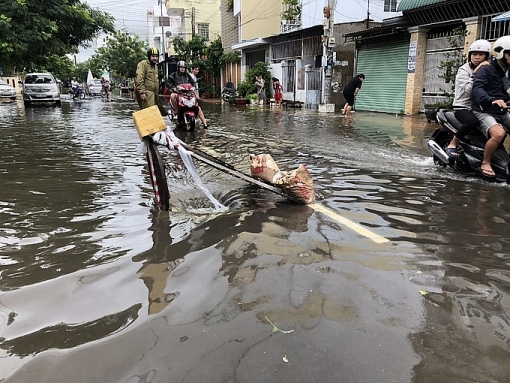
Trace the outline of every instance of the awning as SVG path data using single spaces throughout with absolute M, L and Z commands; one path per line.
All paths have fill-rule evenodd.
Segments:
M 251 40 L 243 41 L 239 43 L 232 45 L 231 48 L 233 50 L 240 50 L 249 48 L 253 48 L 264 45 L 269 45 L 270 41 L 264 39 L 259 37 Z
M 492 18 L 493 23 L 494 22 L 499 21 L 505 21 L 510 20 L 510 11 L 509 11 Z
M 398 6 L 397 10 L 398 12 L 402 11 L 406 11 L 431 5 L 442 2 L 446 1 L 448 0 L 401 0 L 400 4 Z

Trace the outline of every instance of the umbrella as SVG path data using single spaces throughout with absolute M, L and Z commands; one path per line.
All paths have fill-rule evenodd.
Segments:
M 87 77 L 87 84 L 89 85 L 95 81 L 92 80 L 94 80 L 91 70 L 89 69 Z
M 500 21 L 505 21 L 510 20 L 510 11 L 503 13 L 493 18 L 492 19 L 493 22 Z

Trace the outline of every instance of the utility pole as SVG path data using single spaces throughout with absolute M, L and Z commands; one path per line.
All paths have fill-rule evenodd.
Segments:
M 366 27 L 368 30 L 369 26 L 370 13 L 369 9 L 370 5 L 370 0 L 367 0 L 367 12 Z
M 331 80 L 333 72 L 333 48 L 335 47 L 334 26 L 334 14 L 336 7 L 336 0 L 328 0 L 328 6 L 324 7 L 323 11 L 324 19 L 323 51 L 323 61 L 325 57 L 324 76 L 322 98 L 322 103 L 319 107 L 319 112 L 335 112 L 335 104 L 330 104 L 331 88 Z
M 195 7 L 192 7 L 191 19 L 192 35 L 191 33 L 192 39 L 195 35 Z
M 162 33 L 161 38 L 162 47 L 161 48 L 161 52 L 162 57 L 161 61 L 164 61 L 165 57 L 166 48 L 165 43 L 164 26 L 163 7 L 163 1 L 165 0 L 159 0 L 161 13 L 160 21 L 162 30 L 161 33 Z

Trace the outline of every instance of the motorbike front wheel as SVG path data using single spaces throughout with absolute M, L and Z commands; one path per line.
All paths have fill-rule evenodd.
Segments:
M 80 92 L 79 95 L 79 99 L 85 99 L 85 93 L 84 92 Z
M 170 196 L 166 176 L 164 163 L 162 159 L 156 144 L 149 138 L 146 138 L 148 144 L 147 159 L 151 182 L 152 184 L 158 206 L 162 210 L 168 211 L 170 206 L 169 202 Z
M 228 93 L 223 93 L 222 96 L 223 101 L 228 102 L 229 102 L 230 96 Z
M 192 132 L 193 131 L 195 130 L 196 122 L 195 118 L 193 115 L 192 117 L 188 117 L 187 122 L 187 127 L 186 125 L 187 130 Z

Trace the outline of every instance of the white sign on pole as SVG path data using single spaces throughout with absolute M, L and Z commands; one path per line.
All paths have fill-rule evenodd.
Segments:
M 409 48 L 408 61 L 408 73 L 415 73 L 416 61 L 417 41 L 411 41 L 410 44 Z

